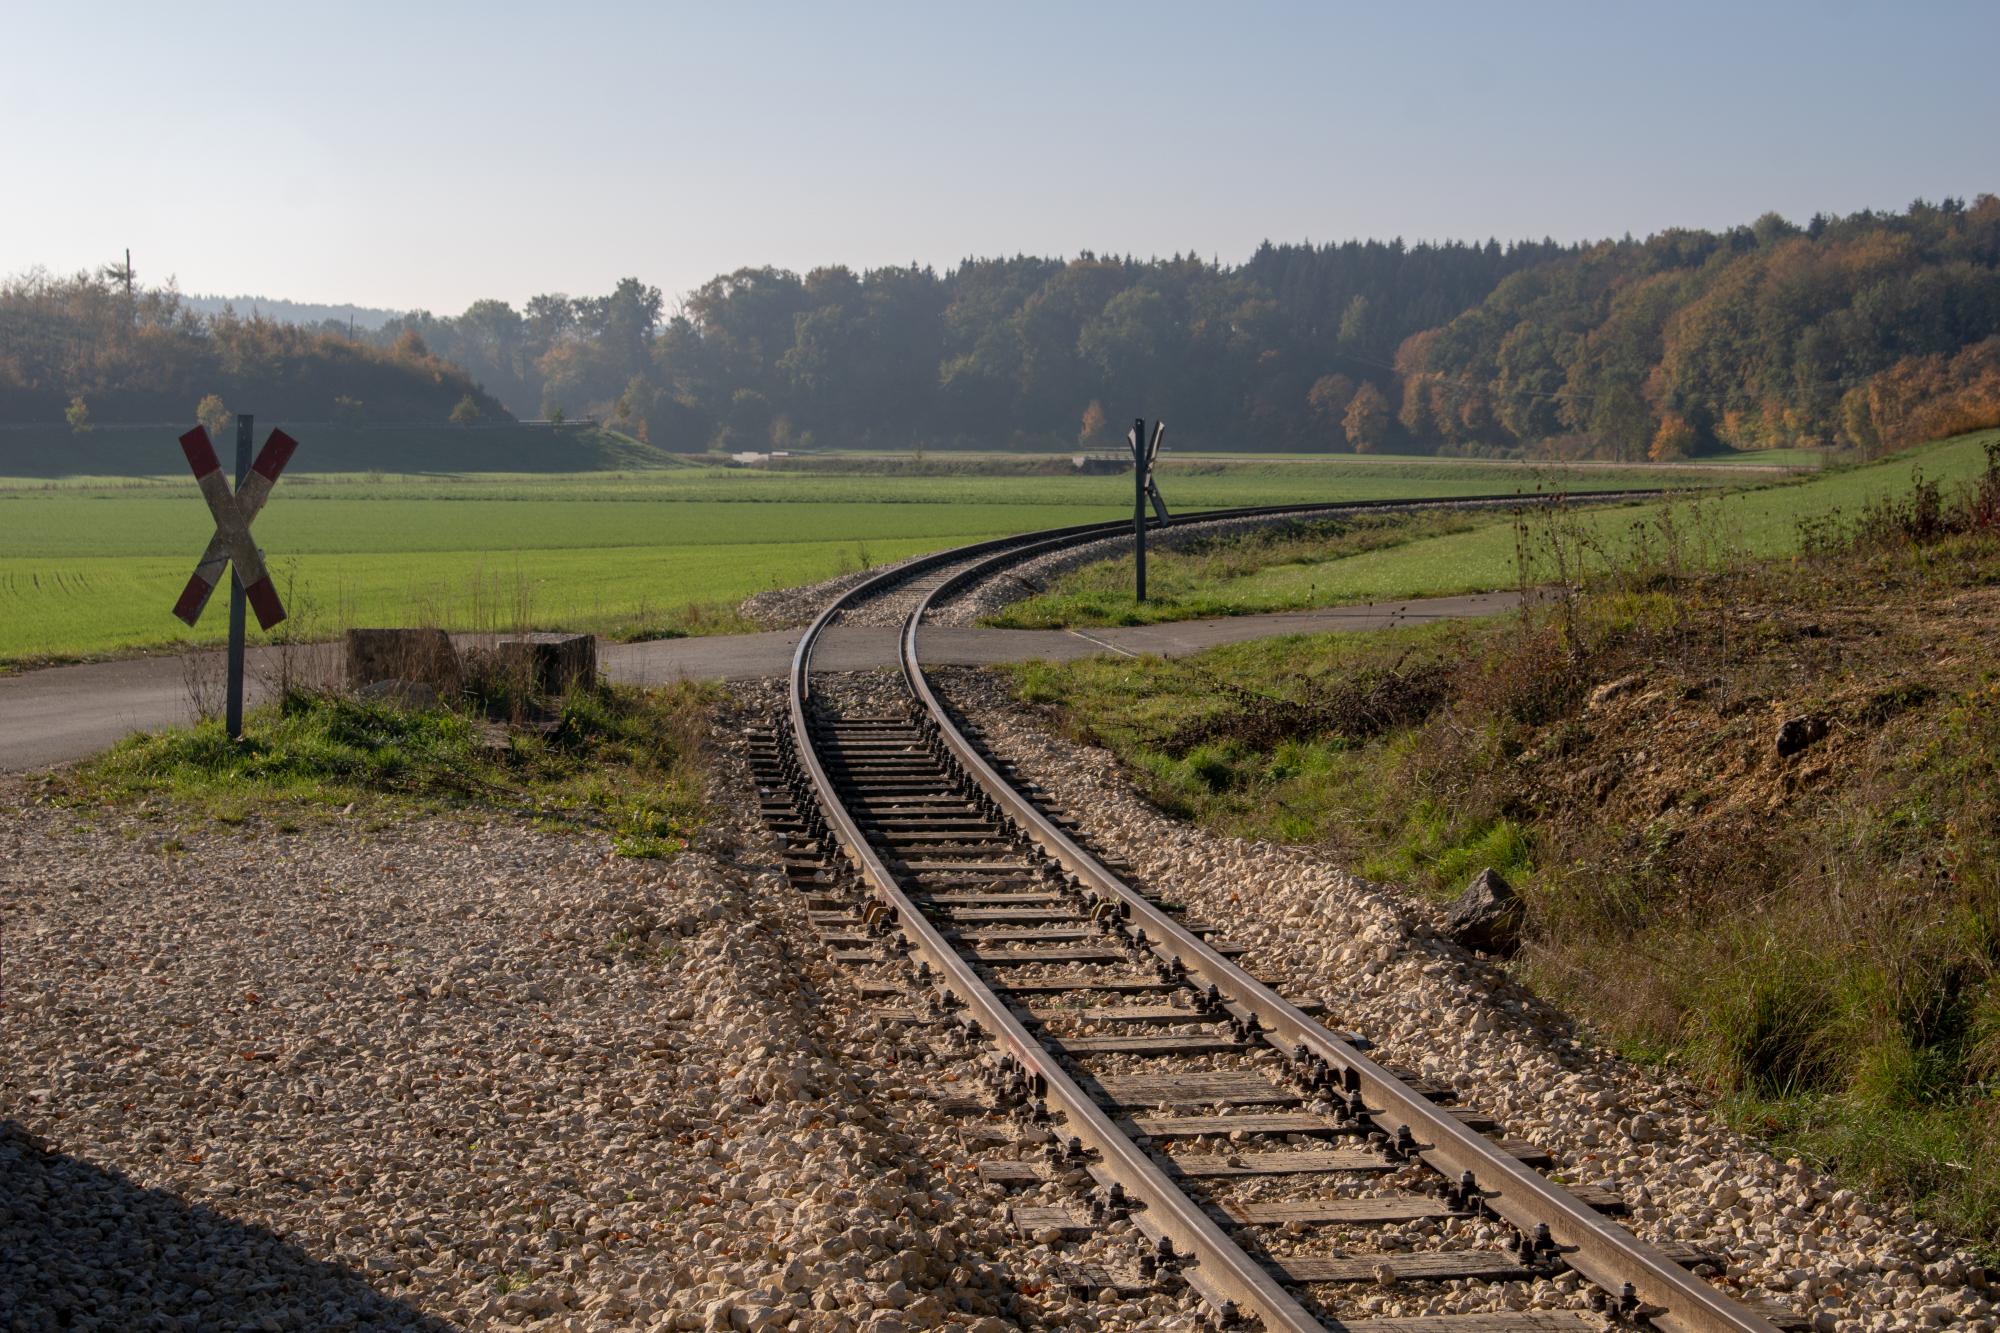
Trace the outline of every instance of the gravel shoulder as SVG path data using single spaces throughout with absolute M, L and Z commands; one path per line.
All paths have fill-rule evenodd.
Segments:
M 1108 752 L 1068 743 L 1010 697 L 1001 681 L 982 671 L 947 669 L 932 673 L 960 711 L 980 717 L 986 742 L 1078 815 L 1093 845 L 1127 859 L 1146 883 L 1172 886 L 1193 917 L 1232 922 L 1232 934 L 1289 994 L 1324 997 L 1331 1024 L 1369 1037 L 1389 1060 L 1459 1089 L 1464 1102 L 1496 1117 L 1510 1134 L 1553 1151 L 1562 1178 L 1619 1191 L 1630 1207 L 1629 1225 L 1646 1238 L 1694 1243 L 1726 1255 L 1726 1284 L 1749 1295 L 1768 1295 L 1808 1315 L 1828 1333 L 1869 1333 L 1950 1327 L 1993 1333 L 1996 1306 L 1977 1258 L 1903 1212 L 1877 1209 L 1798 1159 L 1780 1160 L 1719 1122 L 1695 1086 L 1621 1060 L 1564 1016 L 1511 983 L 1500 969 L 1440 938 L 1431 908 L 1347 874 L 1306 849 L 1214 837 L 1164 817 L 1138 796 Z
M 715 823 L 693 851 L 667 863 L 618 859 L 597 839 L 446 818 L 299 832 L 179 831 L 162 812 L 80 814 L 43 805 L 27 781 L 0 786 L 0 922 L 6 933 L 0 1040 L 0 1325 L 10 1329 L 261 1328 L 813 1329 L 831 1332 L 1040 1326 L 1034 1277 L 1050 1260 L 1002 1226 L 999 1192 L 976 1182 L 971 1153 L 919 1057 L 832 971 L 762 829 L 739 815 L 749 778 L 723 726 Z

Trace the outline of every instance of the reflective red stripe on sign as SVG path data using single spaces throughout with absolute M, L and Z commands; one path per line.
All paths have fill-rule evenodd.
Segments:
M 194 475 L 199 478 L 208 473 L 220 470 L 221 464 L 204 427 L 198 426 L 178 438 Z

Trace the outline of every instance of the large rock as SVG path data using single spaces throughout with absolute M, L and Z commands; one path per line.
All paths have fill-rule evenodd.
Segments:
M 1824 718 L 1808 716 L 1786 719 L 1780 726 L 1775 737 L 1775 749 L 1780 757 L 1789 757 L 1802 751 L 1826 736 L 1828 732 L 1828 724 Z
M 1514 889 L 1497 871 L 1488 867 L 1475 876 L 1453 907 L 1444 924 L 1443 933 L 1462 947 L 1509 957 L 1518 949 L 1524 909 Z
M 345 635 L 347 688 L 358 691 L 381 682 L 415 683 L 430 687 L 441 697 L 451 697 L 459 691 L 462 677 L 460 659 L 448 635 L 439 628 L 420 629 L 349 629 Z
M 560 695 L 576 684 L 587 687 L 595 684 L 597 675 L 596 641 L 594 636 L 537 633 L 499 641 L 496 651 L 504 668 L 532 687 L 537 694 Z

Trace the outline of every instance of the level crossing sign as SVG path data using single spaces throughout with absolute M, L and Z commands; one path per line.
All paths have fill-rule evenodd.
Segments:
M 252 463 L 253 417 L 242 413 L 236 417 L 236 483 L 233 491 L 206 428 L 198 425 L 178 439 L 214 521 L 214 532 L 172 611 L 189 626 L 195 625 L 226 570 L 234 566 L 229 608 L 225 726 L 230 739 L 242 741 L 247 611 L 253 609 L 262 628 L 269 630 L 286 619 L 286 610 L 249 531 L 298 444 L 283 431 L 274 429 Z
M 215 522 L 215 531 L 172 611 L 190 627 L 196 623 L 229 564 L 234 560 L 237 579 L 261 627 L 268 630 L 286 619 L 286 611 L 248 529 L 264 505 L 285 466 L 298 446 L 283 430 L 274 430 L 233 494 L 207 430 L 198 425 L 178 439 Z

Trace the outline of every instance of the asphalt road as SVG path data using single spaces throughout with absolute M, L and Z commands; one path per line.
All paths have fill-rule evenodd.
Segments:
M 212 652 L 42 669 L 0 678 L 0 772 L 29 771 L 69 762 L 100 752 L 131 732 L 189 723 L 196 717 L 196 697 L 218 700 L 223 656 Z M 920 641 L 925 662 L 941 665 L 985 665 L 1037 659 L 1066 660 L 1106 653 L 1178 656 L 1233 642 L 1290 634 L 1372 629 L 1497 614 L 1517 605 L 1516 593 L 1497 593 L 1365 604 L 1332 609 L 1088 630 L 1020 630 L 940 627 L 925 630 Z M 780 677 L 788 671 L 800 630 L 600 646 L 600 664 L 609 680 L 655 685 L 680 678 L 745 679 Z M 822 639 L 815 662 L 823 670 L 861 670 L 895 666 L 899 632 L 893 628 L 835 626 Z M 327 679 L 335 649 L 317 644 L 286 657 L 273 648 L 252 650 L 245 691 L 252 705 L 271 695 L 278 679 L 289 667 L 310 679 Z

